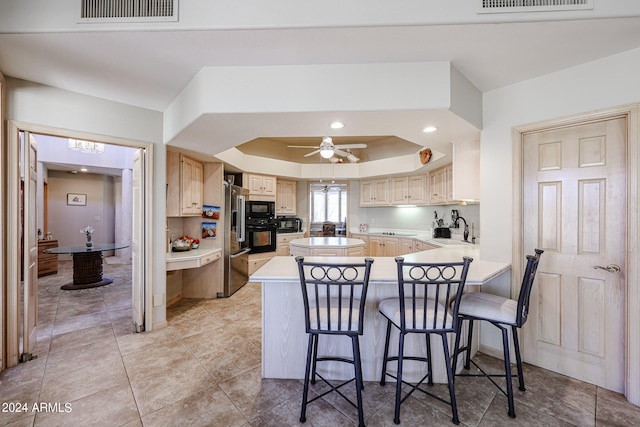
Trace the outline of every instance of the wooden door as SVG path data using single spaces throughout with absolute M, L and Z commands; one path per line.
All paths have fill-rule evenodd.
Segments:
M 36 200 L 37 178 L 37 151 L 36 142 L 29 132 L 24 133 L 23 153 L 24 165 L 28 165 L 25 171 L 24 186 L 23 226 L 22 228 L 24 245 L 23 254 L 24 259 L 23 270 L 23 344 L 20 359 L 24 361 L 31 359 L 37 342 L 37 293 L 38 289 L 37 258 L 38 253 L 37 238 L 37 222 L 36 218 L 37 210 Z
M 524 136 L 523 157 L 524 186 L 523 193 L 524 251 L 531 254 L 534 248 L 544 249 L 537 277 L 537 283 L 532 292 L 529 321 L 525 326 L 525 361 L 602 387 L 620 392 L 624 390 L 625 352 L 625 287 L 626 169 L 625 165 L 626 121 L 623 117 L 591 123 L 529 134 Z M 610 271 L 599 269 L 611 265 Z
M 138 149 L 133 156 L 132 183 L 132 253 L 132 319 L 136 332 L 141 332 L 145 330 L 145 296 L 144 263 L 145 257 L 144 253 L 145 249 L 144 240 L 144 222 L 145 218 L 144 205 L 144 190 L 145 186 L 144 179 L 145 174 L 144 149 Z

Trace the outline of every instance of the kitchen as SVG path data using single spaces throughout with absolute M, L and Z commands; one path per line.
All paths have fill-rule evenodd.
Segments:
M 483 251 L 496 259 L 503 260 L 517 259 L 511 254 L 518 241 L 517 201 L 512 201 L 512 195 L 518 184 L 513 178 L 512 167 L 518 164 L 518 158 L 513 156 L 512 131 L 514 126 L 560 117 L 565 117 L 638 101 L 638 93 L 633 74 L 637 71 L 638 55 L 637 50 L 604 58 L 563 71 L 553 73 L 498 89 L 484 91 L 483 164 L 482 182 L 483 192 L 482 205 Z M 99 101 L 82 99 L 71 92 L 44 87 L 12 81 L 10 99 L 16 107 L 12 107 L 7 118 L 32 123 L 49 124 L 65 128 L 146 140 L 167 142 L 183 128 L 176 130 L 169 124 L 166 140 L 161 136 L 162 118 L 154 119 L 155 123 L 148 123 L 150 113 L 112 104 L 102 100 L 97 113 L 90 113 Z M 244 77 L 234 93 L 258 94 L 257 98 L 281 101 L 283 92 L 277 84 L 265 84 L 262 78 Z M 55 96 L 56 104 L 77 112 L 74 117 L 54 118 L 43 109 L 20 109 L 21 101 L 34 105 L 50 106 Z M 153 293 L 158 302 L 154 319 L 160 326 L 164 320 L 164 277 L 161 277 Z M 637 306 L 638 295 L 633 262 L 629 267 L 630 292 L 627 299 L 630 308 Z M 156 203 L 157 220 L 153 230 L 155 236 L 163 236 L 165 225 L 164 200 Z M 363 103 L 353 104 L 347 99 L 331 92 L 331 97 L 338 100 L 329 109 L 362 109 Z M 365 223 L 371 228 L 391 223 L 376 216 L 363 214 L 356 224 Z M 631 334 L 627 360 L 637 361 L 637 334 Z M 271 93 L 262 93 L 259 87 L 247 86 L 248 82 L 260 82 L 262 86 L 279 88 Z M 159 243 L 160 253 L 154 253 L 154 262 L 161 268 L 164 264 L 164 251 Z M 247 102 L 248 107 L 239 106 L 240 113 L 253 113 L 258 102 Z M 628 326 L 639 325 L 633 310 L 626 310 L 629 314 Z M 276 73 L 289 83 L 288 68 L 280 67 Z M 163 173 L 163 149 L 158 151 L 158 173 Z M 293 109 L 288 105 L 277 105 L 278 111 L 299 111 L 297 102 Z M 105 117 L 112 118 L 113 128 L 106 129 L 100 124 Z M 165 114 L 169 123 L 179 114 L 173 108 Z M 348 97 L 356 100 L 368 98 L 364 94 L 349 92 Z M 412 85 L 410 93 L 432 93 Z M 606 88 L 595 90 L 592 81 L 603 82 Z M 121 117 L 135 117 L 139 123 L 122 122 Z M 630 224 L 630 241 L 635 242 L 634 234 L 637 227 Z M 204 114 L 222 111 L 212 107 L 200 111 Z M 228 76 L 214 76 L 214 80 L 228 82 Z M 263 174 L 271 174 L 258 165 L 254 171 Z M 201 105 L 186 100 L 176 104 L 184 105 Z M 213 94 L 202 96 L 208 99 L 221 99 Z M 292 126 L 288 123 L 279 127 L 288 131 Z M 629 201 L 632 210 L 638 201 L 634 199 Z M 307 99 L 320 99 L 314 92 Z M 616 70 L 616 79 L 611 79 L 611 70 Z M 629 254 L 631 260 L 637 259 L 633 250 Z M 638 378 L 632 369 L 629 378 Z M 427 210 L 428 219 L 432 220 L 433 214 Z M 209 143 L 211 139 L 193 138 Z M 320 109 L 313 104 L 308 110 Z M 233 81 L 227 86 L 235 89 Z M 636 181 L 630 173 L 630 182 Z M 469 218 L 469 213 L 463 213 L 464 217 Z M 330 81 L 336 82 L 335 74 Z

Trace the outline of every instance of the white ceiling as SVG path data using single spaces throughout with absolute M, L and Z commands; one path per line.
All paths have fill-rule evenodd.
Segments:
M 92 31 L 86 26 L 81 30 L 17 33 L 0 33 L 0 70 L 4 75 L 119 102 L 164 112 L 200 69 L 206 66 L 233 66 L 381 63 L 401 62 L 448 61 L 481 91 L 485 92 L 628 50 L 640 47 L 640 16 L 624 18 L 588 20 L 584 19 L 557 21 L 452 25 L 427 25 L 302 28 L 224 29 L 145 31 Z M 219 121 L 212 121 L 208 131 L 213 138 L 227 133 Z M 383 136 L 371 135 L 365 127 L 357 130 L 359 135 Z M 457 129 L 442 129 L 449 139 Z M 0 4 L 0 15 L 9 8 Z M 213 146 L 208 154 L 217 155 Z M 414 125 L 423 126 L 424 118 Z M 198 122 L 199 132 L 204 123 Z M 395 134 L 391 128 L 388 135 Z

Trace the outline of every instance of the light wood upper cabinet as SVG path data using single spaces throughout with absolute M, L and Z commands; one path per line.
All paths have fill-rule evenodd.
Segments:
M 276 177 L 273 176 L 245 173 L 243 176 L 243 187 L 249 189 L 249 195 L 250 199 L 255 200 L 275 201 L 276 195 Z
M 424 175 L 414 175 L 410 176 L 390 178 L 391 194 L 391 205 L 404 205 L 408 204 L 417 205 L 426 204 L 428 200 L 427 195 L 427 177 Z
M 390 205 L 389 179 L 380 179 L 378 180 L 368 180 L 360 182 L 360 206 L 386 206 Z
M 276 191 L 276 214 L 281 215 L 295 215 L 297 211 L 296 200 L 297 185 L 295 181 L 281 180 L 277 178 Z
M 449 164 L 434 170 L 429 173 L 429 196 L 428 200 L 430 205 L 446 204 L 455 202 L 453 195 L 453 171 L 452 164 Z
M 181 186 L 182 190 L 181 205 L 181 211 L 182 215 L 201 215 L 203 203 L 203 163 L 182 155 L 182 175 Z
M 167 151 L 167 189 L 166 193 L 167 201 L 167 216 L 171 217 L 190 216 L 199 216 L 202 214 L 203 196 L 203 163 L 196 161 L 177 152 Z
M 475 201 L 479 201 L 480 197 L 480 142 L 479 138 L 475 138 L 469 140 L 453 142 L 453 170 L 452 197 L 454 200 Z

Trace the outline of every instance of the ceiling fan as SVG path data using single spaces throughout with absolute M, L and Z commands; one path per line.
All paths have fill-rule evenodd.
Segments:
M 328 159 L 332 158 L 334 154 L 347 158 L 352 163 L 359 161 L 359 158 L 351 153 L 350 149 L 359 148 L 366 148 L 367 144 L 362 143 L 356 144 L 352 144 L 334 145 L 331 137 L 323 137 L 322 142 L 319 147 L 315 150 L 304 155 L 305 158 L 319 153 L 324 158 Z M 313 147 L 305 146 L 288 146 L 288 148 L 304 148 L 308 149 Z

